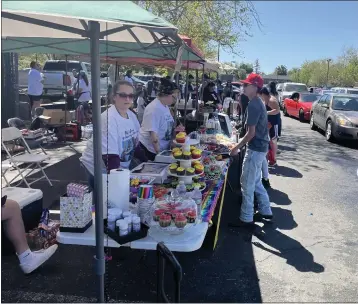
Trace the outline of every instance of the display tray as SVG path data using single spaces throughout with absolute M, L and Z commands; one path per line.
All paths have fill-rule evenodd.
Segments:
M 173 140 L 173 143 L 179 146 L 188 145 L 194 146 L 199 144 L 200 142 L 200 141 L 196 139 L 192 139 L 190 138 L 186 140 L 185 143 L 177 143 L 177 141 L 175 140 Z
M 119 236 L 117 229 L 115 230 L 117 231 L 113 231 L 107 228 L 107 221 L 108 220 L 104 219 L 104 233 L 106 234 L 115 241 L 119 244 L 122 245 L 141 239 L 145 238 L 147 236 L 149 227 L 142 223 L 141 224 L 141 230 L 138 232 L 132 232 L 125 236 Z
M 93 222 L 92 218 L 91 220 L 87 225 L 82 228 L 69 227 L 65 227 L 61 226 L 59 228 L 60 232 L 78 233 L 84 233 L 88 228 L 92 226 Z
M 167 173 L 169 174 L 167 175 L 173 176 L 179 178 L 187 177 L 191 177 L 192 178 L 197 176 L 201 176 L 204 172 L 200 174 L 188 175 L 179 175 L 171 173 L 169 169 L 168 169 Z

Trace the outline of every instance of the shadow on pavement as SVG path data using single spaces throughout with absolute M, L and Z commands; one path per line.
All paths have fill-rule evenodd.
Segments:
M 274 228 L 277 228 L 281 230 L 291 230 L 297 227 L 298 227 L 298 225 L 293 216 L 292 211 L 278 207 L 271 207 L 272 212 L 274 217 L 274 222 L 270 225 Z
M 279 176 L 295 178 L 302 178 L 303 176 L 300 172 L 295 169 L 284 166 L 277 166 L 269 169 L 270 174 L 273 174 Z
M 273 255 L 286 259 L 286 263 L 294 267 L 301 272 L 309 272 L 320 273 L 324 272 L 325 268 L 320 264 L 314 261 L 314 258 L 311 252 L 308 251 L 301 243 L 294 239 L 284 234 L 278 230 L 271 224 L 265 224 L 262 228 L 257 225 L 254 235 L 262 242 L 253 242 L 253 245 L 259 248 L 268 252 Z M 275 249 L 275 251 L 265 246 L 265 244 Z M 265 259 L 267 259 L 272 255 L 268 255 Z
M 269 188 L 267 191 L 271 202 L 273 202 L 277 205 L 290 205 L 292 202 L 286 193 L 283 192 L 277 189 Z

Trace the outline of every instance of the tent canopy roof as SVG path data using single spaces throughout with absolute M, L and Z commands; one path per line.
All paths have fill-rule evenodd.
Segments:
M 141 8 L 130 1 L 89 1 L 85 3 L 85 10 L 82 1 L 2 1 L 2 30 L 3 52 L 31 53 L 36 52 L 43 53 L 66 54 L 89 54 L 88 27 L 88 21 L 98 21 L 100 25 L 101 49 L 106 48 L 112 49 L 111 57 L 131 57 L 166 58 L 175 59 L 177 47 L 183 43 L 177 32 L 177 28 L 166 21 Z M 199 55 L 190 50 L 189 60 L 203 60 Z M 105 54 L 101 50 L 101 55 Z

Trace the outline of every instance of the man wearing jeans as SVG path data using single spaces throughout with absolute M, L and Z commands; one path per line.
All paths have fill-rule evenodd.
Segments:
M 272 219 L 272 213 L 269 198 L 267 192 L 263 186 L 261 178 L 261 173 L 262 165 L 265 160 L 269 145 L 269 138 L 267 112 L 264 104 L 258 96 L 259 92 L 263 86 L 263 79 L 260 75 L 252 73 L 248 76 L 246 80 L 242 81 L 244 88 L 244 93 L 250 100 L 248 105 L 246 119 L 246 134 L 232 151 L 231 156 L 238 154 L 238 151 L 247 144 L 247 147 L 244 159 L 241 180 L 241 187 L 243 199 L 239 221 L 229 225 L 236 227 L 249 226 L 253 224 L 255 219 L 257 221 L 264 219 Z M 254 195 L 255 193 L 258 201 L 258 213 L 254 214 Z

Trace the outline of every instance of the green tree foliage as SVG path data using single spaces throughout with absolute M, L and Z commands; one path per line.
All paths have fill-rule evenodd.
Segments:
M 239 66 L 239 68 L 245 70 L 247 75 L 248 74 L 249 74 L 253 72 L 253 65 L 248 63 L 240 63 Z
M 287 75 L 288 71 L 287 72 L 287 67 L 283 65 L 279 65 L 281 66 L 276 67 L 275 72 L 278 75 Z
M 256 59 L 254 64 L 253 67 L 255 73 L 258 74 L 260 72 L 260 68 L 259 59 Z
M 217 54 L 217 45 L 220 44 L 220 47 L 233 53 L 238 54 L 237 47 L 240 41 L 244 41 L 246 37 L 250 36 L 250 30 L 255 21 L 260 26 L 260 22 L 258 14 L 252 2 L 250 1 L 188 1 L 182 0 L 170 1 L 144 0 L 142 1 L 133 1 L 137 4 L 170 22 L 178 28 L 180 34 L 186 35 L 191 38 L 198 48 L 202 50 L 207 58 L 214 59 Z
M 338 58 L 329 62 L 329 72 L 328 69 L 328 59 L 323 59 L 304 62 L 300 68 L 293 68 L 288 73 L 291 77 L 292 81 L 305 83 L 310 86 L 324 86 L 327 84 L 330 86 L 336 86 L 351 87 L 357 85 L 358 81 L 358 49 L 350 48 L 343 51 L 343 54 Z M 328 79 L 327 76 L 327 71 L 328 73 Z

